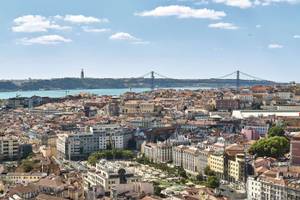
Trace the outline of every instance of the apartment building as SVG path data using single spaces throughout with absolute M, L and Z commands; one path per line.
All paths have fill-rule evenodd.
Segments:
M 264 136 L 267 135 L 269 129 L 269 125 L 267 124 L 258 124 L 254 125 L 248 124 L 244 126 L 244 129 L 249 130 L 253 130 L 257 132 L 260 136 Z
M 155 105 L 155 103 L 144 101 L 140 101 L 133 100 L 125 102 L 123 106 L 121 107 L 123 115 L 124 114 L 139 114 L 137 113 L 144 114 L 152 114 L 158 112 L 160 108 L 159 106 Z
M 214 152 L 214 153 L 209 155 L 208 160 L 208 165 L 213 172 L 215 172 L 215 173 L 219 178 L 224 179 L 225 179 L 225 162 L 225 157 L 224 152 L 220 151 L 218 152 Z
M 300 187 L 299 178 L 287 177 L 283 177 L 281 173 L 279 171 L 275 176 L 271 175 L 262 175 L 254 177 L 248 177 L 247 182 L 247 199 L 250 200 L 279 200 L 283 199 L 288 200 L 295 200 L 300 199 Z
M 241 183 L 246 181 L 245 178 L 245 160 L 244 147 L 243 145 L 233 144 L 226 147 L 225 152 L 225 163 L 226 169 L 225 171 L 226 179 L 231 182 L 236 183 Z
M 62 134 L 58 135 L 57 144 L 57 156 L 66 159 L 76 160 L 85 159 L 89 154 L 100 150 L 107 149 L 108 147 L 112 148 L 121 149 L 128 147 L 128 141 L 132 138 L 133 134 L 130 130 L 125 129 L 111 125 L 102 125 L 104 126 L 99 126 L 91 128 L 90 132 L 84 133 L 80 133 Z
M 127 123 L 131 126 L 135 128 L 140 128 L 144 129 L 153 128 L 160 128 L 165 127 L 165 125 L 161 120 L 160 118 L 148 117 L 139 117 L 137 118 L 131 118 L 127 120 Z
M 15 184 L 27 184 L 39 181 L 41 179 L 47 176 L 47 174 L 45 173 L 19 173 L 15 172 L 17 173 L 9 173 L 5 175 L 1 176 L 1 179 L 7 182 Z
M 195 147 L 180 145 L 181 146 L 174 147 L 173 150 L 173 163 L 174 165 L 183 167 L 186 171 L 192 174 L 204 173 L 204 170 L 208 163 L 208 156 L 210 152 L 209 150 L 205 150 Z
M 7 160 L 15 160 L 19 158 L 19 142 L 17 137 L 13 136 L 0 136 L 0 161 Z
M 245 180 L 245 158 L 244 154 L 237 154 L 232 158 L 228 159 L 228 172 L 227 170 L 228 176 L 228 181 L 237 183 L 240 182 L 244 182 Z
M 167 142 L 149 143 L 144 142 L 144 143 L 142 146 L 142 152 L 146 158 L 147 157 L 150 160 L 157 163 L 166 163 L 172 161 L 172 149 L 173 145 L 172 144 Z
M 96 168 L 97 169 L 88 171 L 87 175 L 84 179 L 84 184 L 86 189 L 99 186 L 106 192 L 109 192 L 114 188 L 121 185 L 124 185 L 132 183 L 136 183 L 140 181 L 140 178 L 132 171 L 123 164 L 120 162 L 115 161 L 115 162 L 111 161 L 101 160 L 96 164 Z
M 235 99 L 219 99 L 215 101 L 216 103 L 216 109 L 219 110 L 234 110 L 239 109 L 240 105 L 240 101 Z

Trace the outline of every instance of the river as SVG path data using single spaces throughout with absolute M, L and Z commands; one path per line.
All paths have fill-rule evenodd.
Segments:
M 20 97 L 30 97 L 34 96 L 49 97 L 55 98 L 64 97 L 67 95 L 76 95 L 83 92 L 85 93 L 89 93 L 99 95 L 108 95 L 117 96 L 129 91 L 136 92 L 142 92 L 151 90 L 148 88 L 132 88 L 131 90 L 127 88 L 123 88 L 125 89 L 84 89 L 64 90 L 48 90 L 28 91 L 22 91 L 4 92 L 0 92 L 0 99 L 6 99 L 15 97 L 19 96 Z M 175 89 L 188 89 L 195 90 L 200 88 L 174 88 Z M 210 89 L 208 88 L 202 88 L 201 89 Z

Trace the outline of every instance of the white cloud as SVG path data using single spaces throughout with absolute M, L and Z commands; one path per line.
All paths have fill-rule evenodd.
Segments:
M 120 40 L 135 41 L 141 41 L 141 39 L 135 37 L 128 33 L 123 32 L 120 32 L 116 33 L 110 36 L 110 39 L 113 40 Z
M 275 43 L 271 44 L 269 44 L 268 47 L 270 49 L 280 49 L 284 47 L 283 45 Z
M 109 39 L 111 40 L 128 41 L 132 43 L 132 44 L 141 45 L 146 45 L 151 43 L 149 41 L 145 41 L 130 34 L 125 32 L 119 32 L 117 33 L 116 33 L 112 35 L 111 35 Z
M 212 0 L 216 3 L 222 3 L 229 6 L 243 8 L 241 9 L 249 8 L 253 6 L 253 4 L 251 0 Z
M 220 29 L 233 30 L 238 30 L 236 29 L 240 28 L 235 25 L 231 23 L 227 23 L 222 22 L 218 23 L 210 24 L 207 26 L 210 28 Z
M 277 3 L 282 3 L 295 4 L 300 3 L 300 0 L 255 0 L 254 3 L 255 5 L 259 5 L 266 6 Z
M 254 27 L 258 28 L 261 28 L 263 26 L 259 24 Z
M 197 0 L 193 3 L 196 5 L 205 5 L 209 4 L 209 1 L 207 0 Z
M 12 31 L 15 32 L 25 32 L 29 33 L 36 32 L 46 32 L 51 29 L 54 30 L 64 30 L 71 29 L 71 27 L 65 26 L 61 26 L 43 16 L 37 15 L 26 15 L 24 16 L 19 17 L 15 19 L 14 20 L 14 26 L 12 27 Z
M 43 45 L 53 45 L 63 43 L 67 43 L 72 42 L 72 40 L 59 35 L 45 35 L 43 36 L 31 38 L 23 38 L 18 41 L 19 44 L 28 45 L 38 44 Z
M 293 38 L 296 39 L 300 39 L 300 35 L 294 35 Z
M 98 18 L 90 16 L 78 15 L 68 15 L 62 16 L 58 15 L 54 17 L 57 19 L 61 19 L 67 22 L 73 23 L 76 24 L 84 24 L 101 23 L 108 23 L 109 21 L 108 19 L 104 18 Z
M 172 5 L 168 6 L 164 6 L 158 7 L 152 10 L 143 12 L 135 13 L 135 15 L 140 16 L 147 17 L 145 16 L 161 17 L 172 16 L 176 16 L 179 18 L 190 18 L 209 19 L 215 19 L 213 20 L 220 19 L 226 16 L 226 13 L 222 11 L 217 11 L 205 8 L 201 9 L 194 9 L 190 7 L 186 6 Z
M 111 29 L 104 28 L 98 29 L 100 28 L 92 28 L 86 27 L 82 27 L 82 28 L 84 32 L 95 33 L 100 33 L 109 32 L 110 30 Z

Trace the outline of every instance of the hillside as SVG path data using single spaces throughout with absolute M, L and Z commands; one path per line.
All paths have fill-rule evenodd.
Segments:
M 124 79 L 118 79 L 106 78 L 102 79 L 90 78 L 81 79 L 77 78 L 64 78 L 60 79 L 36 80 L 12 81 L 0 81 L 0 91 L 15 91 L 19 90 L 23 91 L 34 90 L 49 90 L 60 89 L 64 90 L 79 89 L 97 89 L 120 88 L 149 88 L 151 85 L 151 79 L 138 78 Z M 161 88 L 176 87 L 234 87 L 237 81 L 233 79 L 155 79 L 155 87 Z M 263 85 L 271 85 L 275 84 L 274 82 L 262 81 L 240 80 L 240 86 Z

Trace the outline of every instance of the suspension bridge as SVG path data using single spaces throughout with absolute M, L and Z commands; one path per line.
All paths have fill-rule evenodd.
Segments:
M 240 92 L 241 80 L 247 80 L 258 81 L 262 82 L 275 83 L 275 82 L 268 80 L 255 76 L 249 74 L 241 71 L 239 70 L 233 72 L 219 77 L 214 78 L 210 78 L 213 80 L 217 80 L 221 79 L 228 80 L 235 80 L 236 92 Z M 155 79 L 174 79 L 176 78 L 171 78 L 160 74 L 154 71 L 151 71 L 137 78 L 143 78 L 141 79 L 150 78 L 150 84 L 151 90 L 154 90 L 155 88 Z

